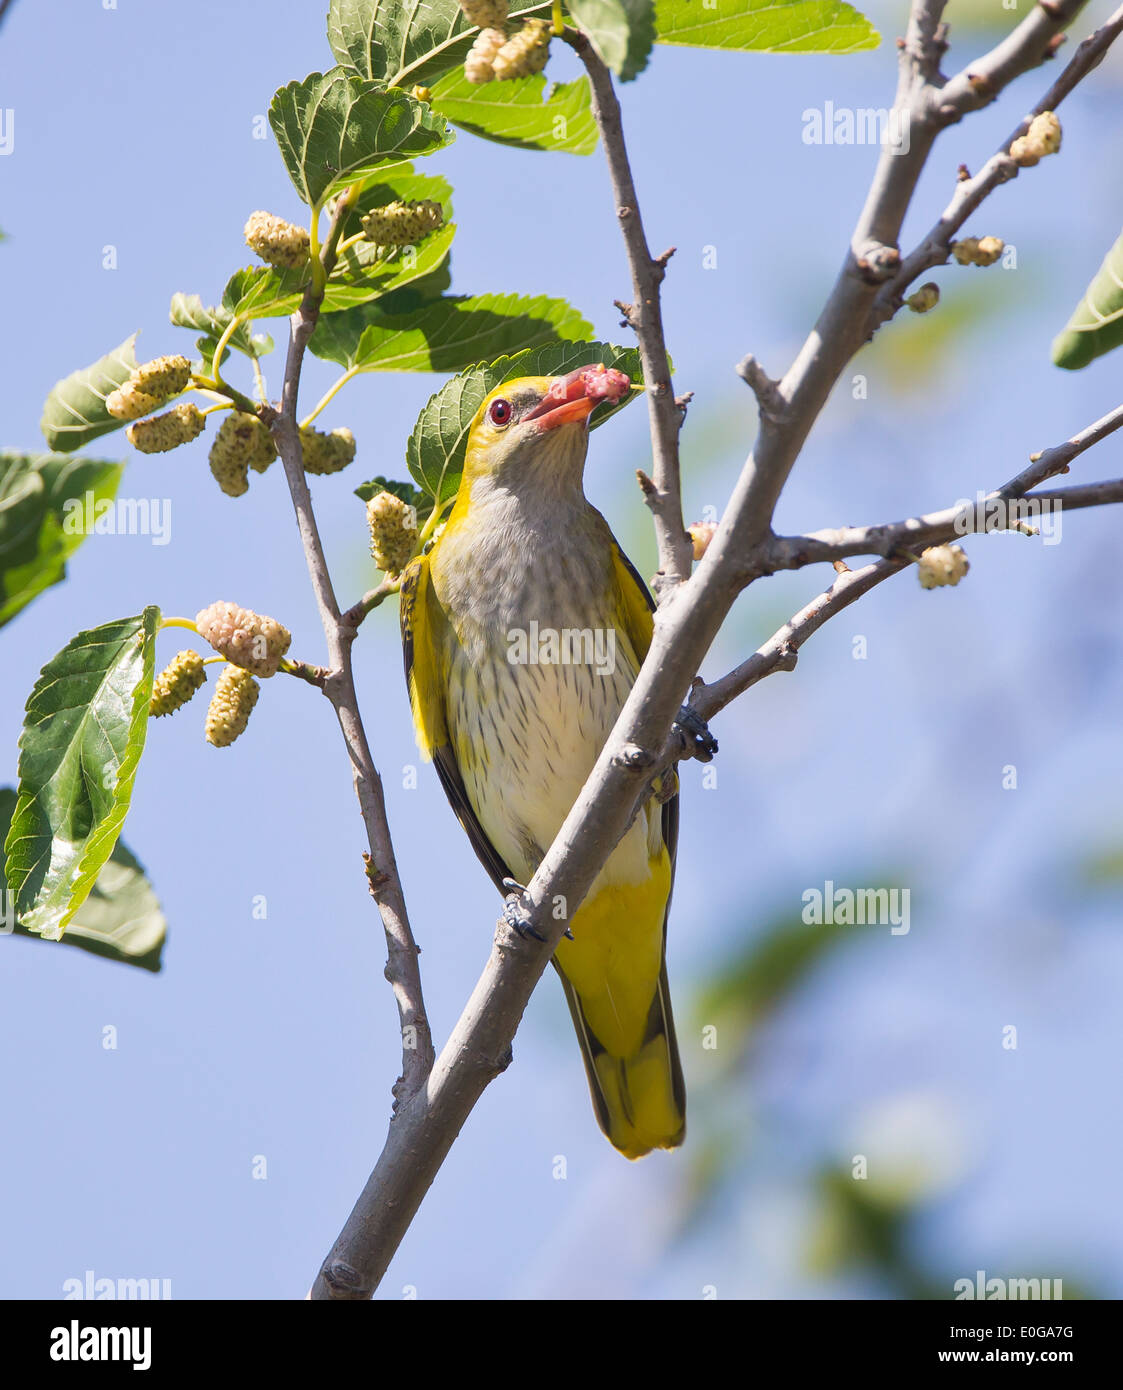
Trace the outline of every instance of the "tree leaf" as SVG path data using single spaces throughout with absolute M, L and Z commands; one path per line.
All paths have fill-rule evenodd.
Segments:
M 401 91 L 391 91 L 337 68 L 326 74 L 313 73 L 302 82 L 294 82 L 276 92 L 268 115 L 286 167 L 301 199 L 317 209 L 330 194 L 377 172 L 381 168 L 416 155 L 428 154 L 452 141 L 444 118 L 433 112 L 430 106 Z
M 159 972 L 167 924 L 154 891 L 140 864 L 120 839 L 98 876 L 90 893 L 76 914 L 62 940 L 63 944 L 76 946 L 90 953 L 155 972 Z M 18 794 L 11 788 L 0 788 L 0 846 L 8 833 Z M 33 939 L 43 939 L 39 934 L 31 932 L 19 921 L 0 912 L 0 929 Z M 0 847 L 0 885 L 6 882 L 3 852 Z
M 705 0 L 655 0 L 657 41 L 664 44 L 718 48 L 740 51 L 806 52 L 844 53 L 877 47 L 881 37 L 866 17 L 843 0 Z
M 479 30 L 469 25 L 456 0 L 412 0 L 407 5 L 398 0 L 331 0 L 328 17 L 328 39 L 338 64 L 365 79 L 385 82 L 387 86 L 429 85 L 454 68 L 461 65 Z M 529 16 L 550 13 L 550 0 L 515 0 L 508 13 L 512 32 Z
M 460 68 L 445 75 L 433 88 L 431 102 L 435 109 L 465 131 L 495 142 L 531 150 L 562 151 L 585 156 L 594 152 L 598 139 L 588 80 L 585 75 L 572 82 L 552 85 L 543 102 L 546 79 L 542 74 L 520 79 L 476 85 L 467 82 Z
M 1065 328 L 1054 341 L 1052 348 L 1052 361 L 1059 367 L 1071 370 L 1082 368 L 1097 358 L 1123 344 L 1123 234 L 1109 251 Z
M 632 80 L 646 67 L 656 36 L 655 15 L 652 0 L 568 0 L 568 7 L 576 23 L 588 36 L 604 62 L 624 81 Z
M 446 273 L 439 282 L 428 279 L 444 267 L 455 233 L 455 224 L 447 224 L 430 235 L 416 248 L 393 248 L 382 259 L 370 258 L 357 247 L 341 258 L 327 285 L 322 305 L 322 313 L 329 314 L 363 304 L 421 280 L 431 283 L 435 292 L 447 287 L 450 278 Z M 237 314 L 253 318 L 287 317 L 299 306 L 303 296 L 304 272 L 270 267 L 249 267 L 234 273 L 224 291 L 223 302 Z M 373 256 L 376 249 L 368 242 Z
M 6 623 L 37 595 L 66 576 L 66 560 L 84 539 L 87 495 L 92 506 L 114 496 L 124 467 L 119 463 L 66 455 L 28 454 L 0 451 L 0 627 Z M 76 512 L 83 524 L 73 524 L 72 515 Z
M 433 499 L 427 494 L 416 488 L 412 484 L 388 479 L 380 475 L 354 489 L 354 495 L 365 503 L 381 492 L 388 492 L 413 507 L 418 525 L 423 525 L 433 510 Z
M 550 342 L 589 339 L 593 329 L 567 301 L 540 296 L 532 298 L 511 294 L 425 299 L 410 289 L 370 304 L 322 318 L 312 341 L 316 354 L 360 371 L 458 371 L 472 364 L 489 361 L 505 353 Z
M 90 366 L 79 370 L 57 383 L 46 400 L 40 426 L 49 447 L 57 452 L 72 453 L 106 433 L 122 428 L 125 422 L 113 418 L 105 408 L 105 399 L 115 389 L 126 381 L 137 364 L 134 349 L 137 334 L 133 334 L 117 348 Z
M 196 343 L 206 368 L 211 369 L 218 342 L 233 316 L 224 306 L 204 307 L 200 296 L 177 292 L 172 297 L 169 317 L 173 325 L 185 327 L 204 334 Z M 240 324 L 228 340 L 229 345 L 251 358 L 259 358 L 273 351 L 274 341 L 268 334 L 252 335 L 248 324 Z
M 85 900 L 116 842 L 128 808 L 146 733 L 154 670 L 155 635 L 161 617 L 158 608 L 149 607 L 139 616 L 118 620 L 79 634 L 45 666 L 29 698 L 20 742 L 19 797 L 5 846 L 8 883 L 14 895 L 17 915 L 28 930 L 59 938 Z
M 642 387 L 642 368 L 638 351 L 598 342 L 562 342 L 531 348 L 483 366 L 474 366 L 450 381 L 430 399 L 422 411 L 407 444 L 407 465 L 416 482 L 440 505 L 454 497 L 459 486 L 469 426 L 487 395 L 500 383 L 526 376 L 562 375 L 578 367 L 599 362 L 627 373 L 632 378 L 633 392 L 619 402 L 602 401 L 589 417 L 590 428 L 595 428 L 634 397 Z

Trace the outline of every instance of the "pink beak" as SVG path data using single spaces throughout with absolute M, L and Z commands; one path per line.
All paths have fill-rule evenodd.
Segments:
M 541 430 L 547 430 L 575 421 L 585 420 L 602 400 L 617 401 L 627 394 L 631 385 L 630 379 L 625 373 L 597 364 L 577 369 L 553 381 L 545 397 L 524 419 L 537 421 Z

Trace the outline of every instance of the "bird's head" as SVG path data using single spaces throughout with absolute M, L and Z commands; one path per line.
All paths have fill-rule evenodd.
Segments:
M 619 401 L 632 389 L 628 375 L 598 364 L 577 369 L 561 377 L 527 377 L 509 381 L 494 389 L 483 402 L 469 429 L 463 479 L 470 486 L 484 478 L 515 492 L 523 484 L 579 488 L 587 446 L 589 416 L 602 401 Z

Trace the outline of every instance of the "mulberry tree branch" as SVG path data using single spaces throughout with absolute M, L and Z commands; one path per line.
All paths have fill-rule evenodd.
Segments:
M 647 242 L 623 132 L 620 108 L 609 71 L 584 33 L 567 27 L 561 37 L 574 49 L 588 73 L 592 94 L 592 106 L 609 169 L 618 220 L 624 240 L 631 274 L 633 303 L 616 303 L 637 335 L 648 405 L 653 453 L 652 490 L 645 489 L 645 499 L 654 517 L 660 568 L 653 585 L 659 598 L 690 576 L 693 545 L 683 523 L 679 455 L 679 436 L 684 414 L 673 393 L 662 319 L 660 288 L 673 248 L 653 257 Z
M 385 972 L 395 994 L 402 1034 L 402 1074 L 394 1089 L 396 1107 L 406 1103 L 424 1084 L 433 1063 L 434 1052 L 422 991 L 417 948 L 409 922 L 388 822 L 382 784 L 370 749 L 357 700 L 352 663 L 352 647 L 364 612 L 362 603 L 342 616 L 332 583 L 304 470 L 298 423 L 298 399 L 304 354 L 319 316 L 324 291 L 310 284 L 290 321 L 290 334 L 280 411 L 262 411 L 274 434 L 296 513 L 297 524 L 327 644 L 329 669 L 321 686 L 335 710 L 351 764 L 353 780 L 367 836 L 366 872 L 370 892 L 378 907 L 386 935 L 388 960 Z M 326 279 L 334 265 L 338 240 L 350 202 L 350 190 L 337 200 L 321 261 Z
M 879 292 L 871 315 L 870 328 L 871 333 L 899 310 L 907 290 L 921 274 L 947 262 L 951 241 L 967 220 L 996 188 L 1018 176 L 1020 168 L 1009 153 L 1014 141 L 1025 134 L 1033 117 L 1047 111 L 1054 111 L 1080 82 L 1102 62 L 1108 50 L 1123 31 L 1123 6 L 1120 6 L 1100 28 L 1083 40 L 1055 83 L 975 175 L 959 181 L 945 210 L 923 240 L 902 262 L 899 271 Z
M 1039 484 L 1067 471 L 1073 459 L 1123 427 L 1123 404 L 1066 441 L 1034 456 L 1029 466 L 979 502 L 960 503 L 932 513 L 892 523 L 871 526 L 835 528 L 791 537 L 775 537 L 766 545 L 759 572 L 768 573 L 870 554 L 891 558 L 905 547 L 910 551 L 939 544 L 976 532 L 1016 528 L 1032 509 L 994 506 L 1017 499 L 1038 505 L 1062 499 L 1062 506 L 1088 506 L 1096 503 L 1076 499 L 1092 496 L 1083 489 L 1039 490 Z M 1112 484 L 1097 484 L 1101 489 Z

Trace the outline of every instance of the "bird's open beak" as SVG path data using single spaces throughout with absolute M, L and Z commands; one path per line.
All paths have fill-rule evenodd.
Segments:
M 543 400 L 522 418 L 528 421 L 535 421 L 540 431 L 545 431 L 576 421 L 585 421 L 602 400 L 617 401 L 627 394 L 631 386 L 630 379 L 625 373 L 598 364 L 577 369 L 562 377 L 555 378 Z

